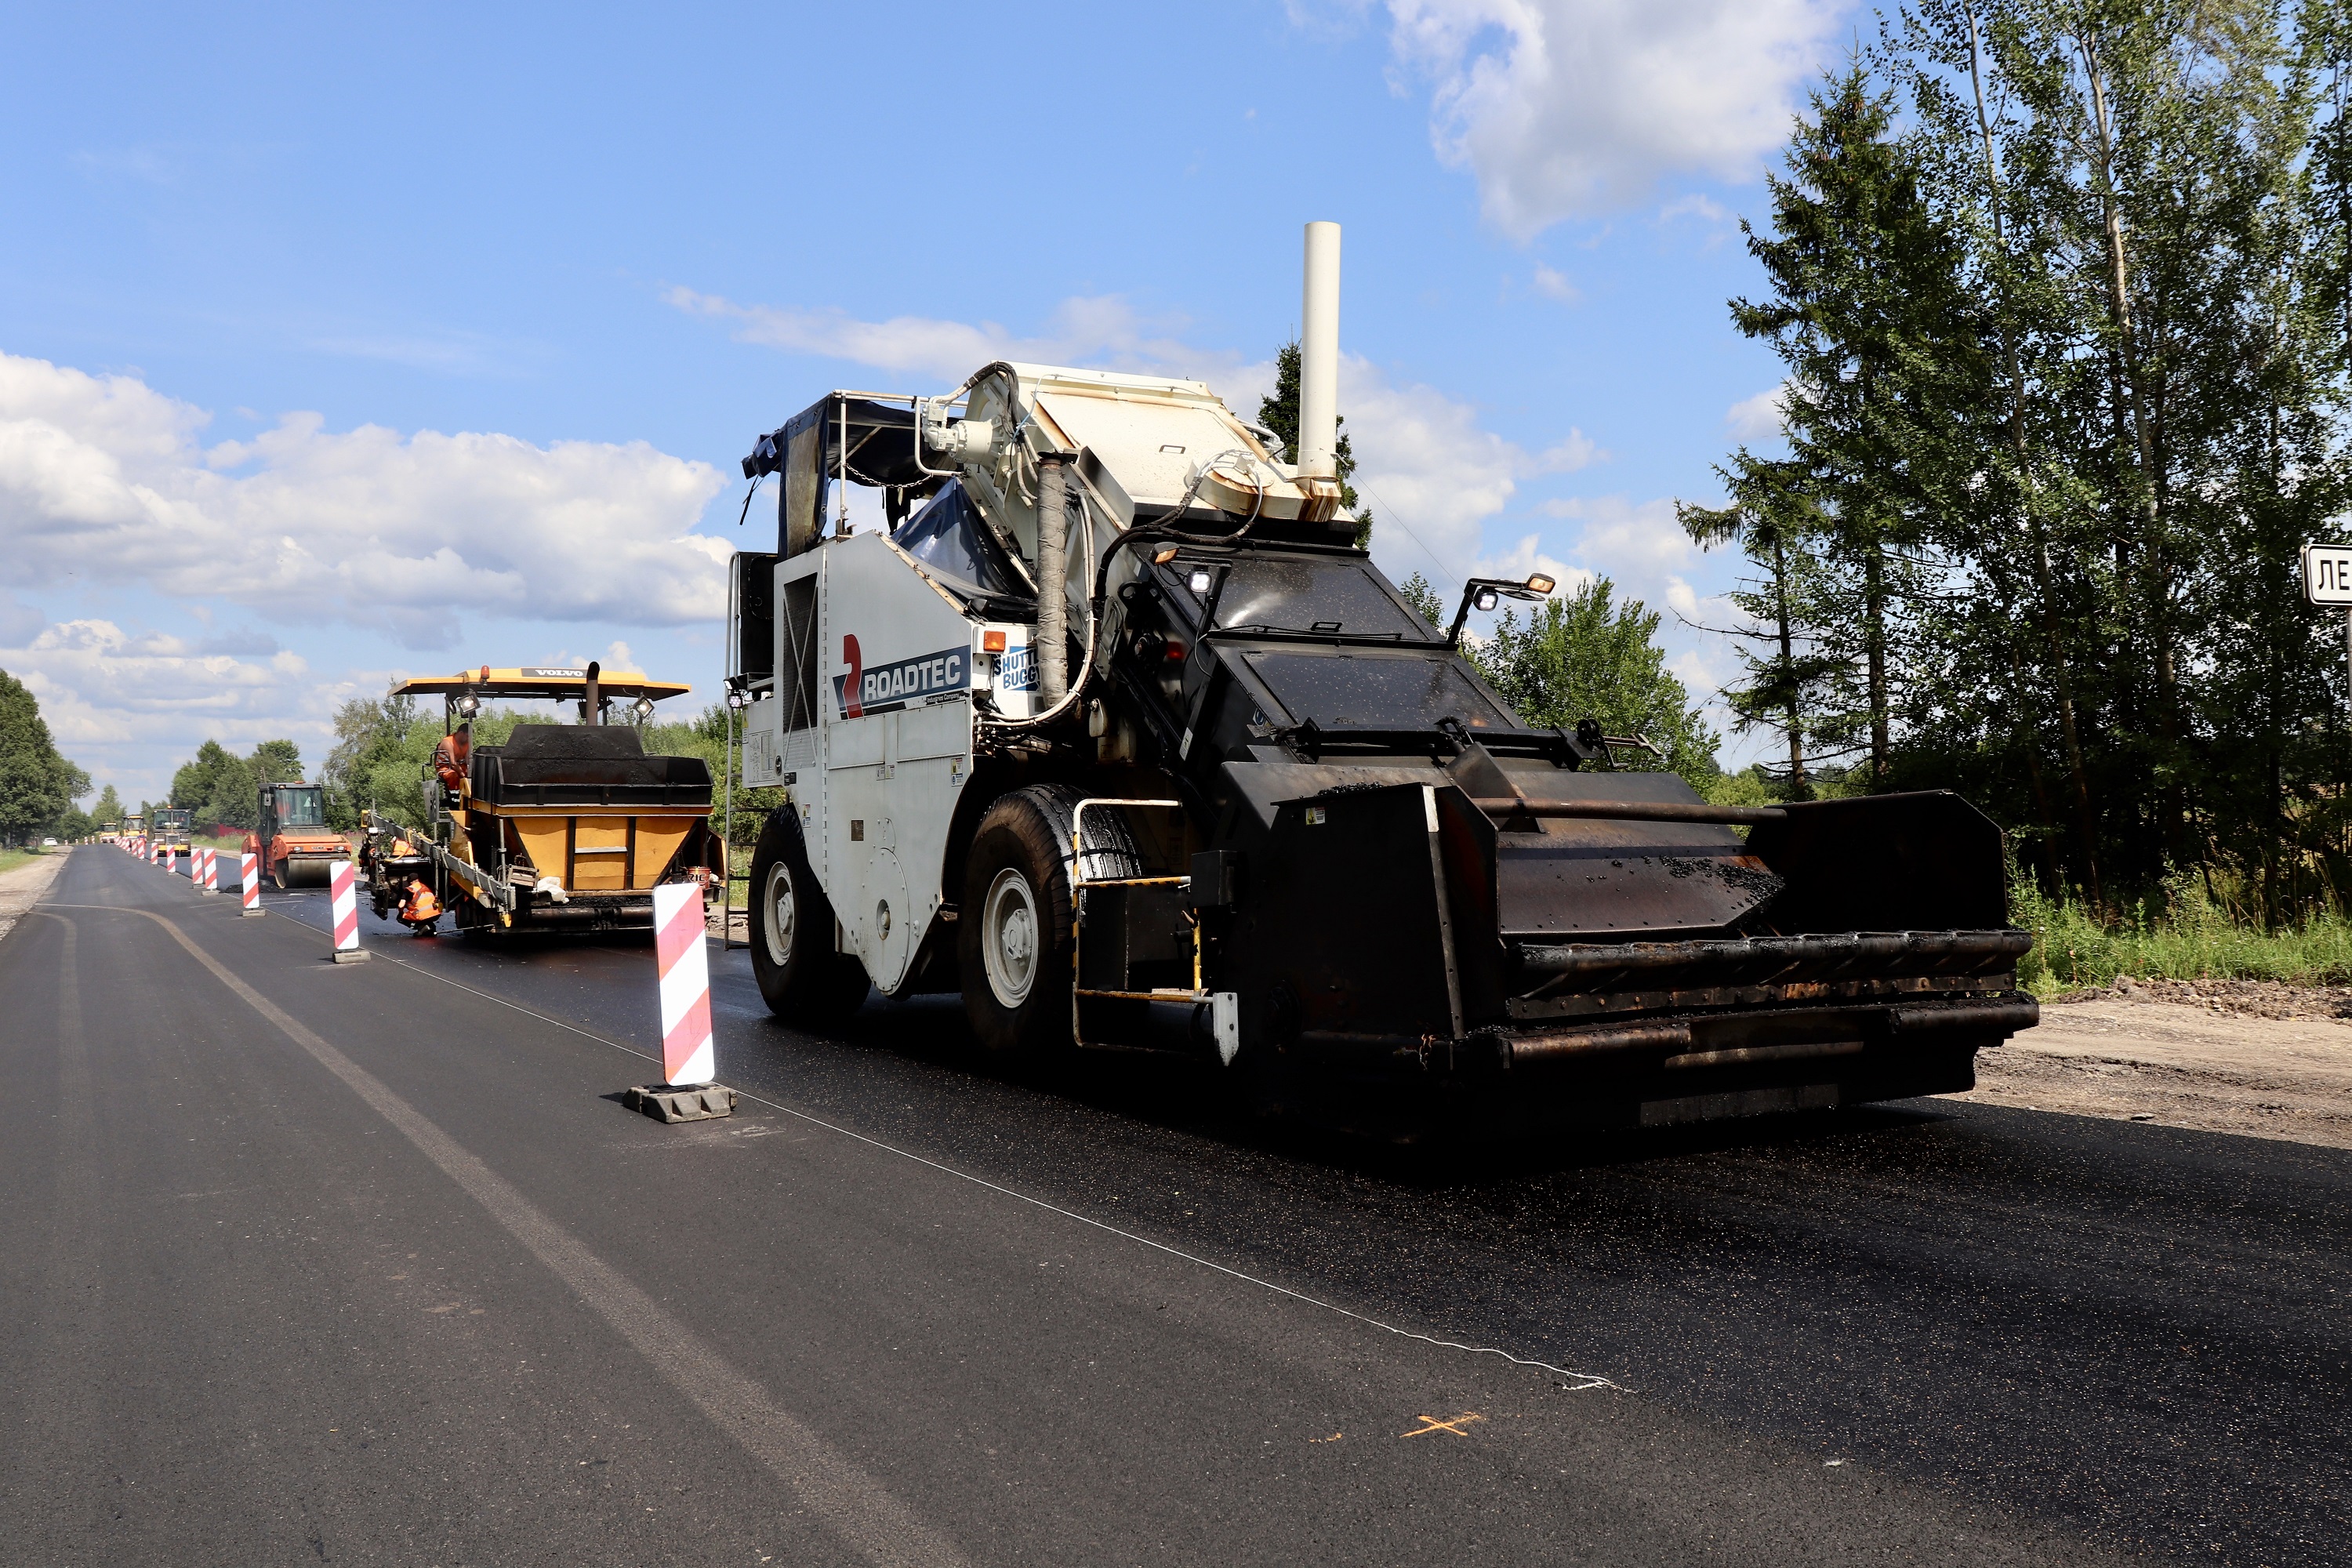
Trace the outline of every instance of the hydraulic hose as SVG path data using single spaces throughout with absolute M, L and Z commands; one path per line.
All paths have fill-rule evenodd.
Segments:
M 1027 719 L 1000 719 L 992 721 L 999 730 L 1034 730 L 1059 720 L 1085 696 L 1097 665 L 1110 566 L 1119 550 L 1134 544 L 1169 541 L 1211 547 L 1230 546 L 1244 539 L 1260 517 L 1260 510 L 1255 507 L 1250 517 L 1230 534 L 1198 534 L 1160 524 L 1127 530 L 1111 540 L 1099 553 L 1090 600 L 1087 646 L 1080 671 L 1060 700 Z M 1244 448 L 1233 448 L 1203 465 L 1171 514 L 1180 516 L 1194 499 L 1210 468 L 1230 457 L 1248 455 Z M 1092 551 L 1094 508 L 1082 482 L 1079 491 L 1082 511 L 1087 523 L 1088 547 Z M 1044 595 L 1041 583 L 1040 620 L 1042 639 Z
M 1066 637 L 1067 523 L 1063 461 L 1059 457 L 1044 457 L 1038 463 L 1038 607 L 1036 639 L 1040 694 L 1050 710 L 1067 695 Z

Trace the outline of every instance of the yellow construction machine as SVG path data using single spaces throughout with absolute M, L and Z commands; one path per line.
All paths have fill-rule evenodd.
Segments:
M 722 842 L 709 829 L 713 785 L 709 765 L 699 757 L 648 754 L 640 731 L 659 701 L 689 691 L 686 684 L 653 680 L 637 672 L 604 672 L 594 661 L 582 668 L 481 667 L 449 676 L 412 679 L 394 687 L 393 695 L 444 699 L 445 731 L 423 779 L 429 827 L 409 844 L 432 863 L 434 897 L 467 931 L 604 931 L 651 928 L 653 888 L 665 882 L 723 880 L 726 864 Z M 498 744 L 475 744 L 472 721 L 489 703 L 551 700 L 577 713 L 576 722 L 520 722 Z M 379 889 L 378 902 L 406 889 Z

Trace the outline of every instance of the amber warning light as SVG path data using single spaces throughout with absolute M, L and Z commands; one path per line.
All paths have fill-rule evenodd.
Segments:
M 982 641 L 982 650 L 987 653 L 1003 653 L 1007 647 L 1007 634 L 1001 630 L 983 631 Z

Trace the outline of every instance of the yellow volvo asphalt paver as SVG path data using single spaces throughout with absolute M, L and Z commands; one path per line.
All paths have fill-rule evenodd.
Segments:
M 724 878 L 724 847 L 709 827 L 713 780 L 702 758 L 647 753 L 641 731 L 658 702 L 688 692 L 687 684 L 655 680 L 638 672 L 604 672 L 593 661 L 583 668 L 478 668 L 447 676 L 415 678 L 394 687 L 394 696 L 442 698 L 446 726 L 424 780 L 429 824 L 422 848 L 436 872 L 435 892 L 462 931 L 600 931 L 651 928 L 653 889 L 661 883 Z M 489 703 L 551 700 L 578 715 L 574 722 L 521 722 L 499 744 L 476 744 L 472 721 Z

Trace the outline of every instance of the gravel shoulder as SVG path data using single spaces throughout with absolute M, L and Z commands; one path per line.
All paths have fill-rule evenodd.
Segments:
M 28 909 L 42 897 L 66 863 L 69 851 L 60 850 L 41 855 L 38 858 L 0 875 L 0 938 L 4 938 Z
M 2300 996 L 2242 995 L 2237 988 L 2141 984 L 2045 1005 L 2041 1026 L 1979 1056 L 1977 1100 L 2032 1109 L 2352 1149 L 2352 1021 L 2339 1018 L 2340 994 L 2312 987 Z

